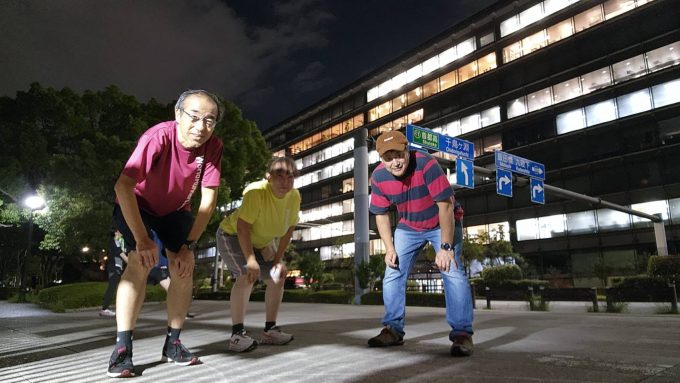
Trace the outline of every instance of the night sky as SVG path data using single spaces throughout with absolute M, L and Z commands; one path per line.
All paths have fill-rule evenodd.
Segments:
M 243 111 L 246 118 L 255 121 L 264 130 L 349 84 L 374 69 L 432 38 L 464 18 L 493 4 L 496 0 L 339 0 L 335 1 L 311 0 L 271 1 L 245 0 L 187 0 L 175 1 L 153 0 L 2 0 L 0 17 L 0 95 L 13 97 L 34 82 L 56 88 L 69 87 L 77 91 L 100 90 L 109 85 L 115 85 L 144 102 L 154 98 L 161 102 L 171 102 L 185 89 L 207 89 L 235 102 Z

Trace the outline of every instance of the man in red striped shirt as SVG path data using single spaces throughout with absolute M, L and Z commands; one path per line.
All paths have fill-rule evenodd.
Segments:
M 468 281 L 459 251 L 454 254 L 454 216 L 453 211 L 454 193 L 446 176 L 435 159 L 427 153 L 407 150 L 407 138 L 399 131 L 390 131 L 382 134 L 377 141 L 377 150 L 382 160 L 371 176 L 371 189 L 370 212 L 375 214 L 378 231 L 386 249 L 385 262 L 387 267 L 383 281 L 383 296 L 385 312 L 382 322 L 384 327 L 379 335 L 368 340 L 370 347 L 383 347 L 403 344 L 404 331 L 406 282 L 417 256 L 428 241 L 437 251 L 435 262 L 440 270 L 445 290 L 446 308 L 446 319 L 451 328 L 449 339 L 453 342 L 450 351 L 453 356 L 469 356 L 473 353 L 472 330 L 473 311 Z M 393 237 L 389 209 L 394 204 L 400 217 Z

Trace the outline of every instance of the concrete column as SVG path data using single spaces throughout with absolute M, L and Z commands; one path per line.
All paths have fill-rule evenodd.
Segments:
M 368 167 L 368 153 L 367 142 L 368 134 L 366 128 L 360 128 L 356 130 L 354 138 L 354 214 L 355 218 L 354 225 L 355 255 L 354 253 L 355 267 L 369 260 L 369 224 Z M 358 280 L 355 276 L 355 295 L 354 304 L 361 304 L 361 295 L 368 291 L 366 289 L 362 289 L 359 284 Z

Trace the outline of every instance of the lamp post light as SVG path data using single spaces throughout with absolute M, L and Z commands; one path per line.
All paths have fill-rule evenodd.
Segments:
M 35 195 L 27 197 L 24 201 L 24 205 L 30 209 L 29 215 L 28 240 L 28 244 L 25 257 L 22 263 L 18 263 L 19 273 L 19 284 L 20 288 L 19 295 L 19 301 L 25 301 L 26 283 L 26 265 L 31 259 L 33 235 L 33 215 L 36 210 L 42 209 L 45 205 L 45 201 L 42 197 Z

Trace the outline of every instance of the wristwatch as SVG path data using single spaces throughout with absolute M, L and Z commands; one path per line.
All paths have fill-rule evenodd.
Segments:
M 194 251 L 196 250 L 198 244 L 196 240 L 192 241 L 191 240 L 187 240 L 184 242 L 184 246 L 185 244 L 189 250 Z
M 445 242 L 443 243 L 442 243 L 440 247 L 444 250 L 447 251 L 451 251 L 453 249 L 450 243 Z

